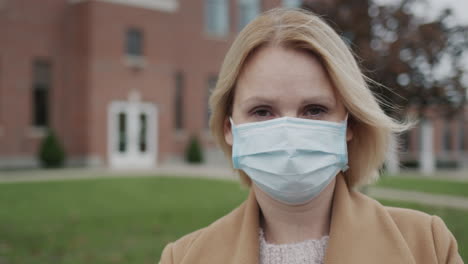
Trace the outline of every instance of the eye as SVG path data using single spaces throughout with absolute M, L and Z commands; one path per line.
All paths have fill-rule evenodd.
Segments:
M 258 108 L 254 108 L 251 112 L 251 115 L 256 118 L 261 119 L 269 118 L 269 117 L 273 116 L 272 110 L 270 108 L 266 107 L 256 107 Z
M 255 111 L 254 114 L 261 117 L 267 117 L 271 115 L 270 111 L 269 111 L 265 109 L 259 109 Z
M 319 117 L 319 116 L 328 112 L 328 110 L 326 107 L 318 105 L 310 105 L 305 107 L 304 115 L 307 117 Z

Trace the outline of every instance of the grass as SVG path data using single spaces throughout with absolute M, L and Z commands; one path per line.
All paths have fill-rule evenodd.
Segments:
M 209 224 L 239 205 L 246 197 L 247 191 L 240 188 L 238 184 L 229 181 L 168 177 L 137 177 L 129 178 L 97 179 L 23 183 L 0 184 L 0 252 L 0 263 L 19 264 L 36 264 L 55 263 L 59 264 L 92 263 L 106 264 L 123 263 L 157 263 L 164 245 L 186 234 Z M 462 245 L 468 245 L 468 212 L 440 208 L 428 207 L 412 204 L 382 201 L 386 204 L 413 208 L 441 216 L 458 239 L 462 257 L 468 261 L 468 249 Z
M 433 179 L 417 177 L 384 176 L 380 178 L 376 185 L 376 186 L 381 187 L 391 188 L 414 191 L 427 192 L 427 193 L 440 194 L 457 196 L 468 197 L 468 181 L 457 181 L 451 180 Z
M 96 179 L 90 180 L 10 184 L 0 185 L 0 247 L 0 263 L 23 264 L 61 263 L 65 264 L 88 263 L 157 263 L 163 246 L 183 235 L 207 225 L 217 218 L 227 213 L 240 204 L 246 195 L 234 182 L 177 178 L 137 178 Z

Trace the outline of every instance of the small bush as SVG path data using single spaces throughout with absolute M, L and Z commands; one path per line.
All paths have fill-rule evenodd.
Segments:
M 39 150 L 38 157 L 42 167 L 47 168 L 58 168 L 64 166 L 65 158 L 65 152 L 58 139 L 52 131 L 48 130 L 46 137 L 44 138 L 42 142 Z
M 419 161 L 417 160 L 406 160 L 408 161 L 403 161 L 401 162 L 401 166 L 406 169 L 406 168 L 417 169 L 419 166 Z
M 441 160 L 437 159 L 435 164 L 436 168 L 441 169 L 456 169 L 460 167 L 461 165 L 458 161 L 454 160 Z M 410 168 L 414 169 L 419 168 L 419 161 L 417 160 L 407 160 L 409 161 L 404 161 L 401 163 L 403 168 Z
M 201 146 L 198 140 L 195 136 L 192 136 L 187 147 L 185 154 L 185 160 L 189 163 L 199 164 L 203 162 L 203 154 Z
M 456 160 L 437 160 L 436 163 L 436 167 L 440 169 L 456 169 L 460 167 L 462 165 Z

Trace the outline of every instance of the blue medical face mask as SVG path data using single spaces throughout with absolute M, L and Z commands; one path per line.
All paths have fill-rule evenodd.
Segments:
M 233 138 L 232 160 L 234 168 L 242 170 L 248 175 L 257 186 L 276 200 L 289 204 L 302 204 L 314 198 L 332 181 L 339 171 L 346 171 L 348 162 L 346 137 L 347 119 L 340 123 L 288 117 L 284 117 L 265 121 L 241 124 L 236 126 L 230 118 Z

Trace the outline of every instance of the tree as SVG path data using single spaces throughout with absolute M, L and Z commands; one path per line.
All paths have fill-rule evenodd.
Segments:
M 446 118 L 451 118 L 465 106 L 467 98 L 467 69 L 462 65 L 468 54 L 468 27 L 454 23 L 455 19 L 453 14 L 449 9 L 441 11 L 435 19 L 430 19 L 415 15 L 414 9 L 428 7 L 426 2 L 415 0 L 404 0 L 388 5 L 379 5 L 372 0 L 339 0 L 317 1 L 309 0 L 304 3 L 303 7 L 325 17 L 336 31 L 340 33 L 361 60 L 365 74 L 384 86 L 374 85 L 373 90 L 376 95 L 386 102 L 381 106 L 388 114 L 397 119 L 403 119 L 410 110 L 423 121 L 424 131 L 432 134 L 432 125 L 427 117 L 428 109 L 435 106 Z M 430 158 L 434 155 L 425 155 L 420 158 Z M 433 142 L 425 142 L 424 146 L 430 146 Z M 428 135 L 422 137 L 431 140 Z M 432 152 L 432 147 L 427 148 Z

